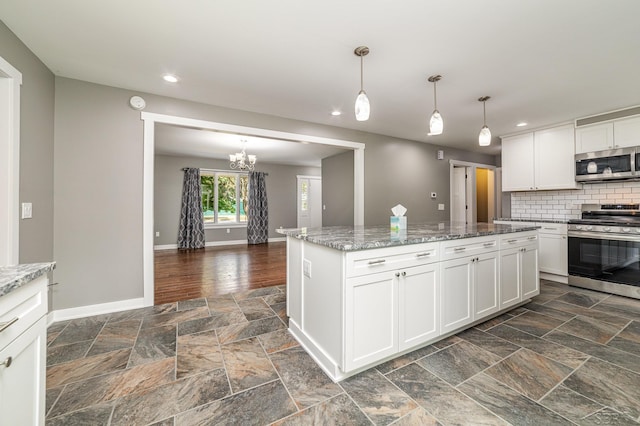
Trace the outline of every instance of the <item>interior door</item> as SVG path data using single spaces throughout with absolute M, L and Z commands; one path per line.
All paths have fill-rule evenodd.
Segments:
M 454 167 L 453 170 L 452 194 L 451 207 L 451 222 L 461 222 L 463 223 L 467 221 L 466 214 L 467 214 L 466 197 L 466 167 Z
M 304 227 L 313 228 L 322 226 L 322 179 L 318 176 L 297 176 L 297 227 L 300 228 Z

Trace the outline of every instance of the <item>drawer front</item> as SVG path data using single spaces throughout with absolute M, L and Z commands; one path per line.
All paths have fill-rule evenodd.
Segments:
M 501 224 L 519 226 L 536 226 L 536 223 L 532 222 L 518 221 L 510 221 L 494 220 L 493 224 Z
M 45 274 L 32 282 L 28 283 L 4 296 L 0 297 L 0 329 L 4 328 L 0 333 L 0 350 L 4 348 L 22 333 L 47 313 L 47 301 L 46 294 L 48 281 Z
M 360 251 L 347 253 L 346 261 L 347 277 L 352 277 L 393 270 L 421 265 L 439 261 L 440 259 L 438 243 L 426 243 L 413 245 Z
M 540 226 L 539 233 L 543 233 L 562 234 L 567 235 L 567 224 L 557 223 L 546 223 L 540 222 L 535 225 Z
M 480 237 L 470 238 L 466 238 L 447 241 L 441 243 L 441 257 L 443 260 L 454 259 L 489 252 L 495 251 L 499 249 L 499 239 L 497 235 L 495 236 Z
M 529 232 L 513 233 L 502 235 L 500 239 L 500 245 L 501 249 L 507 249 L 517 247 L 521 247 L 538 241 L 538 236 L 536 231 Z

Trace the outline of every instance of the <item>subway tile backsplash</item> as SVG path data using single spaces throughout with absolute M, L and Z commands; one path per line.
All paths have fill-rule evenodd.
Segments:
M 640 182 L 628 182 L 602 183 L 583 184 L 582 189 L 574 190 L 546 191 L 516 192 L 511 193 L 511 218 L 517 218 L 568 220 L 580 218 L 582 204 L 623 204 L 640 203 Z

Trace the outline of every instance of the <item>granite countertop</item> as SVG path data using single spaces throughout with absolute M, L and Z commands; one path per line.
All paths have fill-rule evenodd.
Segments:
M 524 222 L 529 222 L 548 223 L 552 223 L 567 224 L 569 220 L 565 219 L 552 219 L 530 218 L 496 218 L 495 221 L 501 221 Z
M 47 262 L 43 263 L 21 264 L 4 267 L 0 267 L 0 297 L 5 295 L 27 283 L 51 271 L 55 268 L 55 262 Z
M 279 233 L 309 242 L 344 251 L 352 251 L 440 241 L 534 230 L 538 229 L 538 226 L 522 225 L 503 225 L 488 223 L 481 223 L 469 224 L 441 222 L 418 224 L 409 224 L 406 232 L 396 233 L 391 232 L 389 225 L 349 227 L 343 226 L 315 228 L 303 229 L 278 229 Z

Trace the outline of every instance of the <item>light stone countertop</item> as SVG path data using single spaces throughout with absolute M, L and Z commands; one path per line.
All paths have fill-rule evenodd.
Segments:
M 390 231 L 390 225 L 349 227 L 345 226 L 315 228 L 277 229 L 280 234 L 343 251 L 354 251 L 397 246 L 493 235 L 535 230 L 540 227 L 527 225 L 503 225 L 488 223 L 478 223 L 470 224 L 443 222 L 431 222 L 420 224 L 409 224 L 406 232 L 395 233 Z
M 546 223 L 550 223 L 567 224 L 569 220 L 565 219 L 552 219 L 530 218 L 496 218 L 495 221 L 501 221 L 524 222 L 531 222 Z
M 0 297 L 5 295 L 29 282 L 54 269 L 56 264 L 55 262 L 46 262 L 42 263 L 22 264 L 4 267 L 0 267 Z

